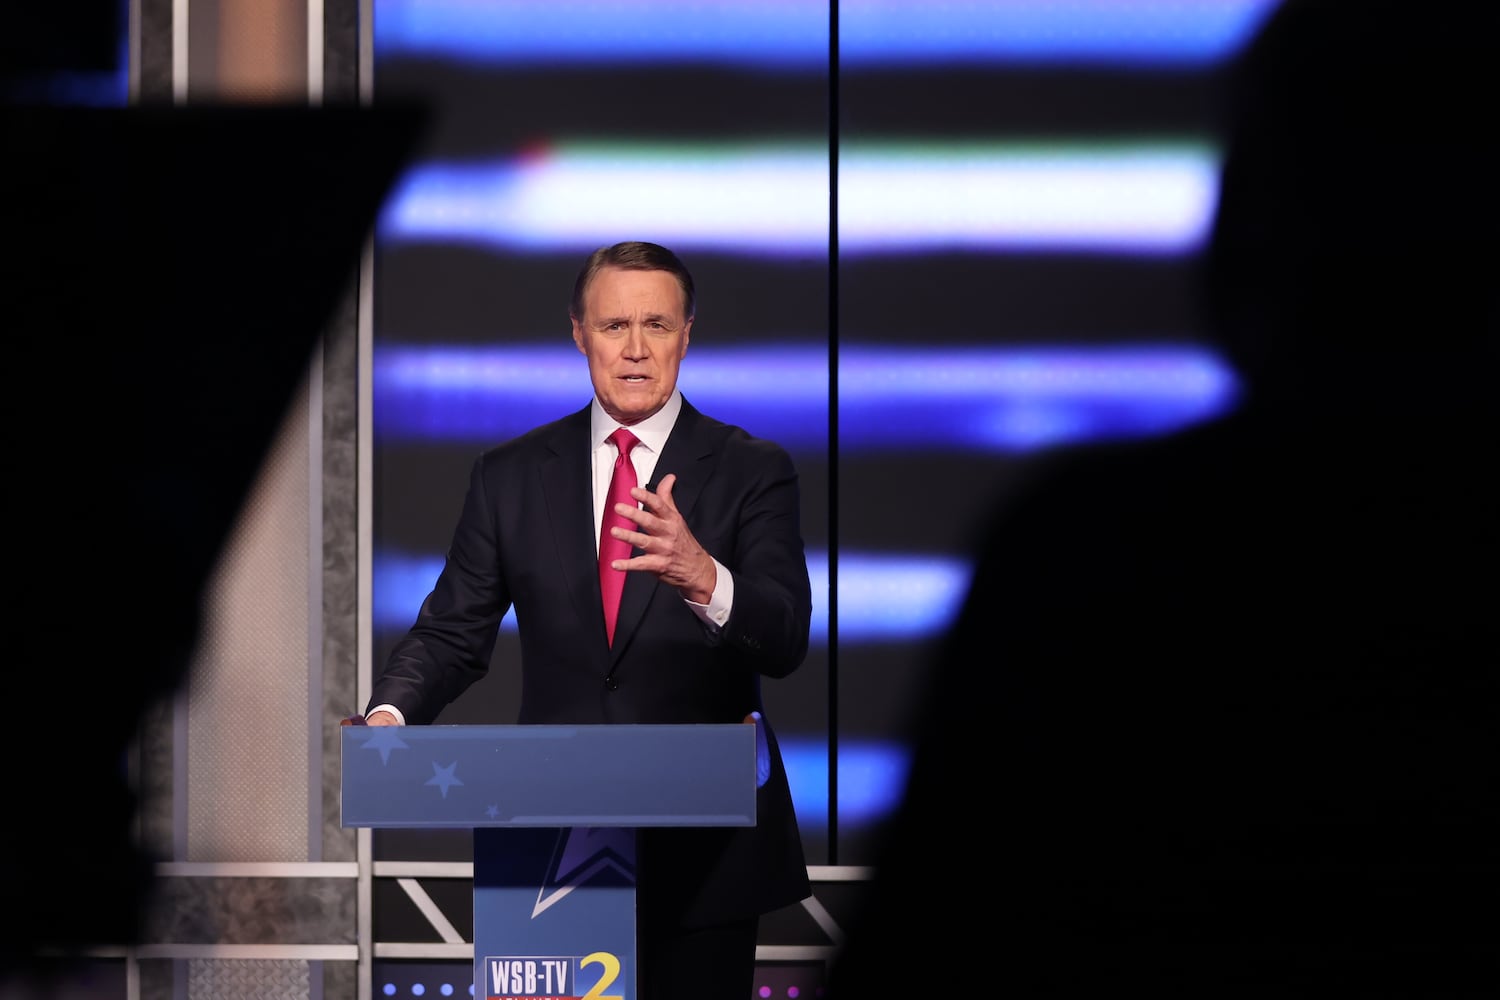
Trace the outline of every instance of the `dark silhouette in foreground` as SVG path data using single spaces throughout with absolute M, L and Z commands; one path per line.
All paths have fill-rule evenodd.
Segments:
M 0 883 L 18 911 L 0 946 L 0 995 L 59 996 L 73 958 L 101 948 L 138 945 L 152 886 L 152 857 L 139 841 L 136 783 L 128 762 L 146 712 L 182 690 L 200 633 L 203 590 L 328 324 L 358 271 L 359 254 L 385 194 L 416 145 L 424 119 L 416 108 L 196 107 L 79 108 L 11 105 L 0 107 L 0 127 L 9 151 L 0 167 L 0 187 L 14 195 L 5 228 L 14 248 L 3 308 L 11 368 L 6 394 L 11 634 L 6 665 L 12 783 Z
M 957 965 L 984 994 L 1102 996 L 1102 990 L 1197 996 L 1484 996 L 1500 984 L 1496 726 L 1500 687 L 1497 506 L 1495 133 L 1486 100 L 1497 38 L 1483 5 L 1285 2 L 1236 67 L 1220 208 L 1203 277 L 1206 323 L 1245 382 L 1234 414 L 1163 439 L 1059 453 L 1032 489 L 994 515 L 967 601 L 927 688 L 906 799 L 882 840 L 875 878 L 829 978 L 834 1000 L 889 996 L 893 963 Z

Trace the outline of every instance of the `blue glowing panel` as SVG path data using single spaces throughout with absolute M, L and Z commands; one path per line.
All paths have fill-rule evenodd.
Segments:
M 955 619 L 968 589 L 973 568 L 969 560 L 935 555 L 875 554 L 840 550 L 838 580 L 838 639 L 840 644 L 926 639 L 943 634 Z M 808 566 L 814 599 L 813 636 L 815 642 L 826 643 L 829 637 L 829 618 L 825 595 L 830 593 L 827 553 L 809 553 Z
M 1214 353 L 1195 347 L 1130 345 L 1104 348 L 840 348 L 838 385 L 840 448 L 848 452 L 913 449 L 996 452 L 1024 452 L 1065 443 L 1163 433 L 1228 411 L 1239 389 L 1233 371 Z M 489 443 L 516 436 L 539 423 L 577 410 L 588 401 L 579 381 L 582 362 L 572 344 L 559 339 L 558 345 L 493 348 L 382 348 L 376 355 L 374 386 L 376 427 L 384 442 L 438 440 Z M 823 348 L 770 343 L 750 349 L 693 348 L 679 375 L 679 386 L 699 408 L 798 450 L 825 449 L 828 441 L 828 356 Z M 768 383 L 761 375 L 772 358 L 778 378 Z
M 1020 453 L 1077 442 L 1152 436 L 1224 414 L 1236 404 L 1240 385 L 1232 369 L 1215 353 L 1198 347 L 1125 345 L 1097 348 L 990 349 L 986 348 L 841 348 L 839 369 L 840 445 L 854 450 L 932 448 Z
M 386 244 L 440 242 L 508 249 L 588 252 L 627 231 L 678 248 L 795 256 L 824 256 L 829 240 L 830 171 L 827 146 L 651 146 L 627 144 L 559 144 L 518 157 L 479 163 L 429 163 L 406 172 L 381 217 L 378 234 Z M 1029 250 L 1180 254 L 1200 248 L 1207 234 L 1217 202 L 1218 156 L 1206 145 L 1186 143 L 1050 145 L 928 143 L 895 146 L 853 145 L 839 155 L 839 250 L 843 256 L 964 250 Z
M 973 566 L 965 559 L 927 555 L 841 553 L 839 567 L 839 641 L 844 644 L 878 641 L 899 641 L 928 638 L 942 633 L 953 621 L 967 592 Z M 376 553 L 373 575 L 372 615 L 377 629 L 396 631 L 410 627 L 445 562 L 440 554 L 414 555 L 387 550 Z M 819 645 L 828 643 L 829 619 L 827 596 L 830 591 L 827 553 L 812 551 L 807 556 L 813 599 L 812 640 Z M 503 631 L 515 630 L 514 613 L 508 613 L 502 623 Z
M 0 76 L 0 99 L 8 103 L 79 107 L 125 107 L 129 102 L 129 16 L 130 0 L 119 0 L 112 24 L 119 31 L 113 65 L 86 69 L 69 64 L 72 53 L 65 44 L 60 50 L 52 48 L 49 38 L 34 40 L 44 62 L 49 56 L 57 59 L 57 68 L 48 71 L 7 73 Z M 86 4 L 86 16 L 98 15 L 99 4 Z M 109 24 L 89 24 L 83 30 L 92 31 L 110 28 Z M 39 23 L 50 23 L 45 17 Z
M 1202 247 L 1217 203 L 1218 157 L 1208 146 L 1186 144 L 1005 145 L 986 143 L 963 144 L 930 142 L 905 148 L 853 144 L 839 155 L 839 250 L 844 257 L 878 253 L 912 254 L 937 251 L 1083 251 L 1146 254 L 1181 254 Z
M 829 54 L 830 18 L 827 0 L 517 0 L 377 0 L 374 22 L 375 50 L 382 56 L 421 55 L 510 66 L 578 62 L 592 64 L 747 63 L 771 67 L 797 67 L 811 62 L 826 64 Z
M 378 0 L 374 22 L 376 51 L 382 55 L 427 56 L 504 65 L 574 62 L 597 64 L 735 63 L 773 69 L 822 68 L 829 60 L 830 0 L 547 0 Z M 1137 65 L 1203 65 L 1233 56 L 1260 25 L 1277 0 L 977 0 L 925 3 L 912 0 L 838 0 L 840 64 L 846 68 L 993 62 Z
M 627 232 L 679 249 L 723 247 L 765 252 L 827 252 L 829 168 L 826 146 L 779 149 L 762 147 L 660 148 L 621 144 L 561 146 L 532 151 L 520 158 L 480 164 L 428 164 L 409 171 L 393 193 L 380 222 L 379 236 L 389 245 L 418 241 L 469 244 L 521 250 L 572 250 L 587 253 Z
M 851 68 L 897 68 L 927 64 L 981 63 L 1146 66 L 1196 66 L 1230 58 L 1246 43 L 1279 0 L 975 0 L 924 3 L 907 0 L 839 0 L 840 65 Z
M 899 806 L 909 769 L 910 749 L 894 741 L 863 740 L 845 741 L 838 743 L 838 813 L 840 822 L 854 827 L 867 826 L 884 818 Z M 778 739 L 800 825 L 815 829 L 825 828 L 830 811 L 828 759 L 829 746 L 822 740 L 783 736 Z
M 589 397 L 583 362 L 562 328 L 500 312 L 496 337 L 476 342 L 503 296 L 488 285 L 490 263 L 525 274 L 623 237 L 654 240 L 743 275 L 744 287 L 782 287 L 791 270 L 841 273 L 842 325 L 824 328 L 826 304 L 802 281 L 791 307 L 738 322 L 757 334 L 753 349 L 695 340 L 679 382 L 696 406 L 788 446 L 816 484 L 850 462 L 862 476 L 874 467 L 947 452 L 954 468 L 1012 469 L 1012 457 L 1070 444 L 1158 435 L 1228 412 L 1237 402 L 1238 380 L 1215 352 L 1188 346 L 1187 310 L 1162 303 L 1206 243 L 1217 207 L 1220 159 L 1205 101 L 1178 99 L 1217 80 L 1217 67 L 1239 52 L 1280 0 L 374 0 L 377 76 L 454 102 L 453 133 L 403 177 L 377 224 L 390 286 L 418 274 L 377 335 L 373 384 L 376 440 L 391 483 L 421 482 L 405 470 L 426 448 L 478 450 L 583 407 Z M 834 642 L 846 649 L 839 668 L 879 689 L 920 683 L 922 655 L 888 656 L 883 646 L 935 642 L 956 618 L 971 577 L 966 542 L 941 515 L 906 535 L 897 554 L 859 523 L 826 521 L 812 553 L 814 670 Z M 776 704 L 783 754 L 803 827 L 825 833 L 834 808 L 845 832 L 868 828 L 898 806 L 909 757 L 871 704 L 845 685 L 839 734 L 826 732 L 824 705 Z M 440 542 L 403 524 L 403 553 L 376 532 L 374 624 L 382 643 L 408 627 L 441 568 Z M 991 263 L 1023 308 L 978 325 L 962 303 Z M 933 308 L 880 308 L 904 290 L 888 279 L 907 265 Z M 859 129 L 843 128 L 835 161 L 821 117 L 828 95 Z M 453 265 L 439 320 L 424 321 L 431 274 Z M 830 555 L 838 568 L 837 635 L 830 635 Z M 673 94 L 664 117 L 635 94 Z M 815 518 L 828 502 L 826 494 L 804 498 Z M 829 801 L 829 766 L 837 766 L 838 802 Z M 1010 101 L 1034 94 L 1036 116 Z M 825 93 L 835 69 L 848 86 Z M 474 319 L 453 304 L 475 300 Z

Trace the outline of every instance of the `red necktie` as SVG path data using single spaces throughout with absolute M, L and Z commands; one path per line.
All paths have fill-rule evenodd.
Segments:
M 630 496 L 630 490 L 637 485 L 637 477 L 629 455 L 630 450 L 639 443 L 637 438 L 622 426 L 610 436 L 618 451 L 603 514 L 599 546 L 599 574 L 607 636 L 612 644 L 626 572 L 614 570 L 611 566 L 613 560 L 630 558 L 632 546 L 629 542 L 616 539 L 609 533 L 612 526 L 632 530 L 636 527 L 633 522 L 615 512 L 614 507 L 617 503 L 636 505 L 636 501 Z

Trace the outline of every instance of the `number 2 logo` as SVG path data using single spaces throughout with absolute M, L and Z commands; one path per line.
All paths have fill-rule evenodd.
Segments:
M 623 1000 L 622 995 L 607 995 L 603 992 L 614 984 L 619 975 L 621 966 L 618 957 L 609 952 L 596 952 L 586 956 L 580 960 L 580 969 L 596 963 L 604 966 L 598 981 L 580 1000 Z

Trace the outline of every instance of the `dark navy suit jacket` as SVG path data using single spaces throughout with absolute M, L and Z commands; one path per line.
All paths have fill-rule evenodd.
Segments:
M 627 574 L 613 647 L 606 641 L 596 559 L 588 407 L 485 451 L 476 461 L 443 569 L 409 633 L 395 646 L 368 704 L 394 704 L 412 725 L 428 723 L 488 670 L 501 618 L 514 607 L 521 646 L 521 700 L 519 724 L 683 724 L 740 722 L 762 709 L 760 678 L 787 676 L 803 662 L 809 643 L 811 595 L 800 524 L 800 489 L 793 463 L 783 447 L 701 414 L 685 400 L 648 487 L 675 472 L 674 500 L 700 544 L 734 574 L 734 604 L 727 625 L 716 635 L 700 621 L 675 588 L 642 571 Z M 746 828 L 650 829 L 639 837 L 640 905 L 660 909 L 662 918 L 690 927 L 765 913 L 807 897 L 811 890 L 791 796 L 774 732 L 762 718 L 771 770 L 757 794 L 757 825 Z

